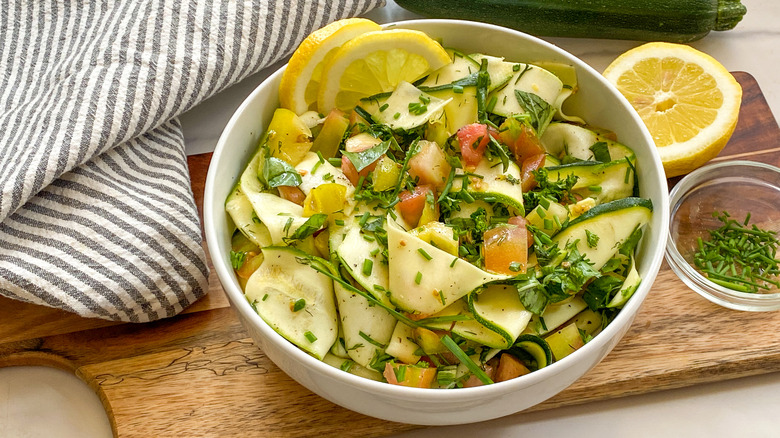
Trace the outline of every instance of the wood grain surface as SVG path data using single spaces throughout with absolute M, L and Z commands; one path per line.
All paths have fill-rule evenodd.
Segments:
M 123 324 L 79 317 L 75 315 L 0 297 L 0 367 L 27 364 L 54 366 L 74 372 L 97 392 L 109 413 L 115 434 L 120 437 L 217 436 L 221 437 L 282 436 L 333 436 L 348 437 L 381 436 L 418 427 L 374 419 L 339 407 L 306 390 L 284 374 L 256 347 L 240 324 L 215 276 L 211 275 L 209 295 L 175 317 L 148 324 Z M 664 264 L 631 329 L 604 361 L 569 388 L 531 410 L 539 410 L 777 371 L 780 367 L 780 312 L 752 313 L 723 309 L 693 293 Z M 748 73 L 733 73 L 744 89 L 742 112 L 734 137 L 716 160 L 746 159 L 780 165 L 780 130 L 756 82 Z M 210 154 L 188 157 L 197 207 L 202 210 L 202 194 Z

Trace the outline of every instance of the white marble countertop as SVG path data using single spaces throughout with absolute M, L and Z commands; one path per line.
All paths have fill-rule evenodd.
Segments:
M 766 375 L 618 399 L 528 414 L 520 414 L 489 422 L 459 426 L 427 428 L 397 435 L 406 438 L 461 436 L 502 437 L 539 435 L 556 437 L 575 432 L 579 438 L 682 436 L 701 437 L 742 436 L 771 437 L 780 436 L 780 417 L 776 412 L 780 404 L 780 373 Z M 0 437 L 111 437 L 110 427 L 97 397 L 75 377 L 59 370 L 28 367 L 0 370 Z M 713 56 L 732 71 L 747 71 L 756 78 L 774 114 L 780 114 L 780 82 L 777 78 L 780 62 L 780 3 L 775 0 L 742 0 L 749 12 L 734 31 L 712 33 L 691 45 Z M 212 151 L 225 124 L 246 95 L 273 70 L 276 66 L 255 75 L 207 100 L 181 117 L 188 155 Z M 545 38 L 582 59 L 601 72 L 617 55 L 639 44 L 629 41 Z M 366 15 L 380 23 L 417 18 L 388 0 L 387 6 Z

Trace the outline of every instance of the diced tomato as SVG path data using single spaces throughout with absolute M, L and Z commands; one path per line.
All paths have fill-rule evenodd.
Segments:
M 526 229 L 527 239 L 527 247 L 529 248 L 533 245 L 534 241 L 533 239 L 533 235 L 530 230 L 528 230 L 526 226 L 528 222 L 525 217 L 521 216 L 513 216 L 508 219 L 507 223 L 513 225 Z
M 409 174 L 414 178 L 418 178 L 420 184 L 428 184 L 440 189 L 444 186 L 451 169 L 450 165 L 447 161 L 444 153 L 437 143 L 423 140 L 420 141 L 420 151 L 409 160 Z
M 522 163 L 521 176 L 521 186 L 524 193 L 533 189 L 537 183 L 533 174 L 533 172 L 543 167 L 545 162 L 546 156 L 545 152 L 535 155 L 526 158 Z
M 526 268 L 528 253 L 528 247 L 527 243 L 528 237 L 527 228 L 509 224 L 508 225 L 496 227 L 485 232 L 483 236 L 484 242 L 484 249 L 483 253 L 485 266 L 486 270 L 500 274 L 513 275 L 526 272 Z
M 278 186 L 279 193 L 281 198 L 288 200 L 299 205 L 303 205 L 304 200 L 306 196 L 298 187 L 288 186 Z
M 494 381 L 499 382 L 509 380 L 530 373 L 530 370 L 517 358 L 511 354 L 505 353 L 501 355 L 498 367 L 497 367 Z
M 509 149 L 514 155 L 516 162 L 521 163 L 531 156 L 537 155 L 545 152 L 538 137 L 532 128 L 527 124 L 510 117 L 500 126 L 500 138 L 503 143 L 507 145 Z
M 437 374 L 437 369 L 435 368 L 404 364 L 392 362 L 387 362 L 383 374 L 388 383 L 402 386 L 422 388 L 430 388 Z
M 404 191 L 399 194 L 400 201 L 397 205 L 399 211 L 405 221 L 413 228 L 417 226 L 419 222 L 426 204 L 426 198 L 429 194 L 433 194 L 433 191 L 431 187 L 426 185 L 415 186 L 414 192 Z
M 377 160 L 373 163 L 369 165 L 365 168 L 358 172 L 355 167 L 350 160 L 346 156 L 342 156 L 342 160 L 341 169 L 344 174 L 355 187 L 358 184 L 360 177 L 367 177 L 369 173 L 373 171 L 376 167 L 378 162 L 381 158 Z
M 475 123 L 464 126 L 457 131 L 457 136 L 459 143 L 462 157 L 467 166 L 476 166 L 480 161 L 483 155 L 489 141 L 488 132 L 488 127 L 484 124 Z

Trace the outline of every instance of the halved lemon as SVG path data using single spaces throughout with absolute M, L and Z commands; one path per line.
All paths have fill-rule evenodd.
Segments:
M 604 76 L 626 97 L 642 119 L 652 135 L 659 152 L 667 177 L 685 174 L 706 163 L 721 151 L 731 137 L 737 122 L 743 89 L 723 65 L 710 56 L 686 45 L 655 42 L 642 45 L 623 54 L 610 64 L 604 72 Z
M 291 110 L 299 115 L 311 109 L 316 110 L 316 100 L 325 59 L 343 44 L 354 37 L 367 32 L 381 30 L 380 26 L 371 20 L 360 18 L 350 18 L 336 21 L 310 34 L 299 46 L 293 54 L 281 79 L 280 88 L 280 101 L 281 107 Z
M 412 82 L 451 62 L 451 58 L 440 44 L 422 32 L 404 29 L 394 29 L 364 33 L 343 44 L 325 63 L 317 101 L 319 112 L 326 115 L 333 107 L 349 112 L 362 98 L 383 92 L 391 91 L 402 81 Z

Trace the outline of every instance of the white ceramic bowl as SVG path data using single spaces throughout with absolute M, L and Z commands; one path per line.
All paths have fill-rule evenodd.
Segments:
M 482 387 L 448 390 L 408 388 L 372 381 L 349 374 L 318 361 L 282 338 L 257 315 L 243 297 L 229 260 L 231 235 L 223 202 L 257 145 L 278 104 L 278 87 L 283 68 L 277 71 L 251 93 L 229 121 L 214 151 L 206 182 L 204 201 L 204 217 L 206 237 L 216 273 L 249 334 L 274 363 L 302 385 L 326 399 L 352 410 L 375 417 L 398 422 L 431 425 L 460 424 L 488 420 L 517 412 L 537 404 L 560 392 L 592 368 L 608 354 L 626 332 L 650 289 L 663 258 L 669 215 L 667 185 L 660 161 L 648 132 L 627 101 L 597 72 L 575 57 L 546 42 L 519 32 L 487 24 L 450 20 L 417 20 L 395 23 L 387 26 L 420 30 L 442 41 L 445 46 L 458 48 L 466 52 L 479 52 L 503 57 L 515 62 L 554 61 L 570 63 L 576 67 L 580 89 L 566 104 L 567 113 L 583 116 L 589 123 L 615 131 L 620 141 L 632 147 L 637 154 L 641 196 L 653 200 L 654 214 L 637 252 L 638 270 L 644 280 L 632 298 L 609 326 L 581 349 L 548 367 L 516 379 Z

